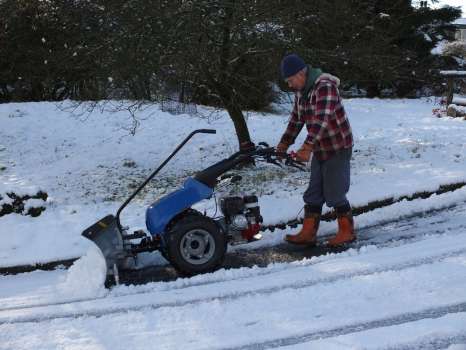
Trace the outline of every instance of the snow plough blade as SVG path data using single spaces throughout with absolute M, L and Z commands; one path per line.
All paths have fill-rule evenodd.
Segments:
M 106 266 L 106 280 L 105 285 L 108 287 L 115 284 L 119 284 L 119 276 L 118 269 L 121 263 L 125 259 L 127 255 L 124 249 L 123 238 L 122 234 L 118 228 L 117 221 L 114 215 L 108 215 L 97 222 L 82 232 L 82 236 L 94 242 L 101 251 L 105 260 Z

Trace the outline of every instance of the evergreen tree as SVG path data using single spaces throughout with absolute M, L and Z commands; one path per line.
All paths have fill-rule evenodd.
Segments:
M 289 1 L 295 11 L 284 18 L 292 40 L 288 49 L 297 51 L 307 58 L 309 62 L 341 77 L 346 86 L 356 84 L 367 89 L 369 96 L 377 96 L 384 87 L 394 88 L 401 96 L 429 82 L 436 62 L 430 51 L 440 39 L 451 39 L 450 23 L 460 15 L 460 10 L 450 7 L 437 9 L 413 7 L 412 1 L 404 0 L 395 2 L 386 0 L 330 0 L 325 2 L 305 1 Z M 288 21 L 291 16 L 295 21 Z

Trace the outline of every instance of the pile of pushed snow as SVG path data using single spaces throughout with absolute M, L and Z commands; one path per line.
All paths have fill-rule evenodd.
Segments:
M 97 297 L 102 296 L 107 293 L 104 285 L 106 277 L 106 265 L 105 260 L 100 250 L 96 246 L 92 245 L 89 250 L 68 269 L 66 276 L 60 286 L 59 290 L 68 297 Z

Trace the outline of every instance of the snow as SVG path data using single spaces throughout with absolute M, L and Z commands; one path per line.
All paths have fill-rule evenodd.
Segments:
M 419 221 L 421 225 L 417 228 L 411 225 L 411 232 L 422 240 L 407 241 L 405 245 L 396 245 L 390 249 L 382 249 L 369 243 L 359 249 L 351 249 L 339 254 L 331 254 L 286 264 L 282 263 L 272 264 L 265 269 L 256 267 L 225 270 L 220 270 L 214 273 L 200 275 L 187 279 L 180 278 L 173 282 L 161 283 L 151 283 L 140 286 L 119 287 L 112 290 L 111 295 L 121 297 L 137 293 L 157 293 L 188 288 L 199 290 L 204 285 L 228 283 L 238 280 L 245 280 L 249 288 L 257 289 L 272 287 L 286 278 L 289 283 L 305 281 L 308 274 L 310 281 L 347 276 L 351 274 L 387 270 L 391 270 L 398 266 L 405 266 L 417 261 L 424 262 L 431 259 L 444 257 L 452 251 L 460 251 L 466 248 L 465 243 L 461 241 L 455 232 L 457 228 L 464 228 L 464 219 L 460 214 L 465 206 L 452 211 L 447 211 L 447 214 L 432 218 L 427 217 Z M 50 272 L 44 279 L 44 272 L 38 271 L 16 276 L 7 276 L 0 279 L 5 289 L 0 293 L 0 297 L 7 301 L 2 304 L 17 307 L 26 305 L 36 306 L 52 300 L 61 302 L 78 299 L 75 294 L 63 295 L 58 299 L 56 292 L 50 293 L 50 286 L 55 284 L 62 285 L 62 280 L 70 280 L 69 271 L 64 270 Z M 361 232 L 361 239 L 371 238 L 377 242 L 377 235 L 383 236 L 382 231 L 386 230 L 390 238 L 396 238 L 397 233 L 393 226 L 388 225 L 386 229 L 375 228 L 373 232 L 370 228 L 367 233 Z M 74 279 L 84 281 L 90 277 L 86 269 L 78 269 Z M 446 232 L 454 233 L 447 236 L 436 237 L 429 232 L 445 231 L 446 221 L 448 224 Z M 261 279 L 257 286 L 252 286 L 247 283 L 248 279 L 257 279 Z M 27 279 L 36 280 L 34 290 L 30 289 L 30 284 L 23 282 Z M 466 202 L 466 200 L 461 200 L 452 193 L 450 201 Z M 97 258 L 95 268 L 98 273 L 100 264 Z M 24 288 L 18 287 L 19 281 L 26 284 Z M 199 295 L 196 291 L 190 298 L 195 298 Z M 295 277 L 290 275 L 290 271 L 295 271 Z M 223 290 L 233 293 L 229 287 Z M 269 274 L 274 276 L 267 282 Z M 28 295 L 32 292 L 35 300 Z M 50 281 L 51 274 L 56 276 Z M 405 232 L 398 232 L 402 237 Z M 149 297 L 150 303 L 155 300 Z M 95 297 L 100 295 L 96 292 Z
M 454 104 L 450 104 L 449 106 L 448 104 L 448 108 L 452 108 L 457 111 L 462 113 L 466 114 L 466 105 L 461 106 Z M 466 103 L 466 98 L 465 101 Z
M 446 40 L 439 40 L 434 48 L 431 49 L 431 54 L 436 55 L 442 55 L 444 50 L 445 45 L 446 45 L 450 42 Z
M 448 71 L 439 71 L 440 75 L 449 76 L 466 76 L 466 71 L 450 70 L 446 70 Z
M 14 200 L 7 195 L 6 193 L 1 193 L 3 194 L 0 194 L 1 197 L 0 202 L 0 206 L 5 205 L 10 205 L 14 203 Z
M 435 210 L 441 210 L 462 202 L 466 201 L 466 186 L 454 192 L 438 195 L 433 195 L 426 199 L 418 199 L 410 201 L 406 200 L 393 204 L 387 207 L 380 208 L 357 216 L 355 220 L 355 227 L 359 230 L 381 223 L 387 223 L 402 218 Z M 285 235 L 290 232 L 287 228 L 286 230 L 277 230 L 274 234 L 270 234 L 260 241 L 252 243 L 249 246 L 253 248 L 264 246 L 269 246 L 277 244 L 283 240 Z M 326 235 L 332 233 L 335 229 L 334 224 L 326 222 L 320 222 L 319 235 Z
M 46 202 L 44 200 L 40 199 L 29 199 L 24 202 L 24 210 L 26 213 L 29 209 L 34 208 L 40 207 L 44 207 L 46 206 Z
M 202 117 L 185 115 L 175 116 L 160 111 L 157 106 L 149 106 L 136 113 L 141 122 L 135 136 L 130 135 L 133 119 L 124 112 L 94 111 L 87 113 L 78 108 L 74 117 L 62 109 L 72 105 L 68 102 L 58 108 L 53 103 L 0 104 L 0 163 L 6 167 L 0 171 L 0 193 L 7 202 L 6 192 L 33 195 L 42 190 L 48 194 L 47 202 L 33 198 L 25 202 L 27 207 L 45 206 L 46 210 L 38 217 L 10 214 L 0 218 L 0 267 L 11 266 L 79 257 L 70 268 L 0 276 L 0 349 L 182 349 L 368 349 L 409 348 L 460 350 L 466 348 L 466 187 L 423 199 L 405 200 L 359 215 L 355 219 L 360 245 L 346 251 L 287 263 L 275 263 L 263 268 L 221 269 L 212 273 L 166 282 L 157 282 L 104 289 L 105 265 L 100 251 L 79 233 L 108 213 L 115 213 L 121 203 L 148 174 L 167 157 L 180 141 L 195 128 L 216 128 L 217 135 L 197 135 L 151 184 L 149 189 L 123 212 L 122 222 L 133 230 L 144 228 L 144 216 L 147 205 L 174 189 L 188 176 L 236 151 L 234 128 L 223 112 L 213 117 L 209 108 L 199 107 Z M 441 185 L 466 182 L 466 122 L 453 118 L 436 118 L 431 111 L 436 107 L 434 99 L 399 100 L 352 99 L 344 101 L 355 134 L 350 199 L 354 206 L 362 206 L 372 201 L 407 196 L 423 191 L 435 191 Z M 258 164 L 257 168 L 239 171 L 245 181 L 238 187 L 221 189 L 218 195 L 234 192 L 258 194 L 262 213 L 267 224 L 285 221 L 302 214 L 302 197 L 310 173 Z M 288 114 L 248 113 L 248 125 L 254 140 L 275 144 L 285 129 Z M 277 245 L 288 230 L 264 231 L 264 239 L 246 246 L 229 247 L 230 251 Z M 322 222 L 319 235 L 335 232 L 335 222 Z M 164 260 L 156 253 L 143 258 L 144 263 L 165 264 Z M 197 208 L 213 214 L 213 200 L 198 204 Z M 299 147 L 305 136 L 303 132 L 295 147 Z
M 455 344 L 450 346 L 449 345 L 448 350 L 466 350 L 466 344 Z
M 136 113 L 141 122 L 135 137 L 128 134 L 133 119 L 125 112 L 108 111 L 113 108 L 102 106 L 88 113 L 85 107 L 76 108 L 74 116 L 69 116 L 70 102 L 60 105 L 44 103 L 0 104 L 0 161 L 7 168 L 1 172 L 0 193 L 11 191 L 23 194 L 34 194 L 41 190 L 49 194 L 45 211 L 37 218 L 14 214 L 0 218 L 3 224 L 0 230 L 0 266 L 10 266 L 80 257 L 89 249 L 90 243 L 81 237 L 80 233 L 103 216 L 115 212 L 121 203 L 148 174 L 169 155 L 180 141 L 195 128 L 214 128 L 218 130 L 217 135 L 196 135 L 151 184 L 144 197 L 139 197 L 122 214 L 122 222 L 132 230 L 145 229 L 144 218 L 145 208 L 160 196 L 174 189 L 189 175 L 233 153 L 237 148 L 233 125 L 222 111 L 213 119 L 210 109 L 199 107 L 202 117 L 185 115 L 175 116 L 160 111 L 156 105 L 147 107 Z M 356 145 L 353 156 L 352 183 L 349 197 L 353 205 L 360 206 L 372 201 L 412 194 L 418 191 L 436 190 L 439 185 L 464 181 L 466 177 L 464 135 L 466 131 L 466 124 L 455 119 L 433 117 L 434 100 L 428 99 L 404 100 L 351 99 L 344 102 L 355 134 Z M 293 219 L 302 209 L 302 194 L 307 186 L 308 173 L 285 169 L 279 169 L 269 165 L 262 165 L 244 175 L 250 179 L 245 191 L 258 193 L 262 213 L 267 224 Z M 255 141 L 265 141 L 273 145 L 278 141 L 286 126 L 288 113 L 277 115 L 248 113 L 248 125 Z M 265 231 L 265 243 L 278 241 L 282 236 Z M 214 205 L 211 201 L 198 206 L 213 214 Z M 333 229 L 332 224 L 323 225 L 323 233 Z M 298 147 L 305 137 L 303 132 L 294 147 Z M 161 264 L 164 260 L 152 253 L 153 258 Z
M 280 349 L 286 350 L 323 349 L 327 350 L 338 349 L 380 349 L 380 343 L 387 344 L 387 347 L 396 348 L 401 348 L 404 346 L 419 349 L 433 348 L 438 349 L 441 347 L 432 347 L 436 338 L 451 339 L 462 336 L 466 330 L 466 313 L 457 313 L 433 319 L 426 319 L 405 324 L 393 326 L 383 327 L 371 330 L 359 332 L 355 334 L 343 335 L 330 339 L 312 341 L 297 345 L 281 347 Z M 447 347 L 448 350 L 466 350 L 466 345 L 462 344 L 455 344 Z M 435 329 L 435 336 L 432 336 L 432 329 Z
M 452 103 L 454 104 L 466 106 L 466 98 L 464 97 L 455 97 L 457 96 L 453 97 Z
M 121 287 L 104 298 L 25 308 L 25 293 L 19 293 L 18 288 L 9 291 L 10 297 L 3 296 L 2 305 L 8 305 L 9 309 L 0 309 L 0 343 L 6 348 L 22 349 L 33 348 L 53 349 L 79 344 L 80 348 L 89 349 L 96 347 L 107 349 L 144 349 L 156 338 L 158 349 L 169 349 L 187 346 L 191 349 L 250 348 L 266 348 L 270 345 L 296 345 L 303 349 L 307 345 L 332 346 L 339 349 L 366 344 L 371 348 L 422 344 L 434 339 L 461 339 L 466 330 L 464 289 L 466 285 L 464 274 L 466 263 L 466 231 L 449 232 L 450 222 L 437 223 L 436 229 L 443 227 L 449 233 L 421 237 L 420 241 L 382 249 L 367 249 L 322 257 L 290 264 L 280 264 L 264 269 L 243 269 L 247 274 L 232 276 L 221 270 L 214 273 L 217 277 L 214 283 L 209 283 L 210 275 L 200 276 L 198 281 L 186 280 L 183 286 L 177 281 L 170 283 L 154 283 L 139 287 Z M 427 232 L 429 225 L 429 219 L 418 222 Z M 11 309 L 20 302 L 24 308 Z M 28 277 L 38 280 L 34 273 Z M 451 215 L 452 221 L 461 219 Z M 49 334 L 45 340 L 40 334 Z M 46 286 L 50 290 L 50 279 Z M 47 294 L 50 299 L 58 299 Z
M 98 297 L 106 294 L 104 284 L 106 277 L 106 269 L 107 271 L 105 260 L 100 250 L 95 246 L 91 246 L 84 256 L 74 262 L 72 266 L 68 270 L 65 278 L 59 289 L 69 298 L 73 298 Z

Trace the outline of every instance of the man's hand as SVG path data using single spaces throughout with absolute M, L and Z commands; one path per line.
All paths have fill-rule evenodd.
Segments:
M 283 142 L 280 142 L 276 147 L 275 149 L 278 154 L 285 154 L 287 151 L 289 147 L 289 145 Z M 278 156 L 279 159 L 284 157 L 282 157 Z
M 312 144 L 310 144 L 306 142 L 304 142 L 300 149 L 296 152 L 296 154 L 295 159 L 300 162 L 306 163 L 309 161 L 312 151 Z

